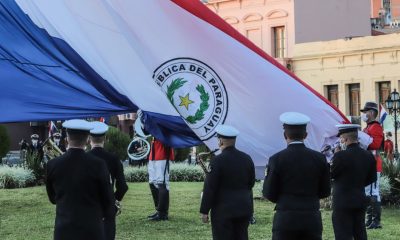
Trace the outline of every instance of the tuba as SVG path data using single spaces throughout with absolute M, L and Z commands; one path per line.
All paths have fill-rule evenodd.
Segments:
M 131 142 L 128 146 L 127 151 L 129 158 L 136 161 L 137 160 L 141 160 L 143 159 L 149 154 L 150 150 L 150 144 L 145 138 L 139 137 L 136 136 Z
M 43 142 L 42 147 L 42 148 L 44 155 L 47 159 L 48 160 L 50 160 L 57 157 L 61 156 L 63 153 L 63 151 L 49 138 L 48 138 Z

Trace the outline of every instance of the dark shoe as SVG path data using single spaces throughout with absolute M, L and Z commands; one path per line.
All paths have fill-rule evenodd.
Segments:
M 149 220 L 154 221 L 164 221 L 168 220 L 168 215 L 163 215 L 157 214 L 157 215 L 149 219 Z
M 366 229 L 380 229 L 383 227 L 378 223 L 372 222 L 374 223 L 371 223 L 368 227 L 367 225 Z
M 254 224 L 256 224 L 256 218 L 253 216 L 252 215 L 249 221 L 249 223 L 253 225 Z
M 152 214 L 147 217 L 148 218 L 150 219 L 156 217 L 158 214 L 158 212 L 156 212 Z

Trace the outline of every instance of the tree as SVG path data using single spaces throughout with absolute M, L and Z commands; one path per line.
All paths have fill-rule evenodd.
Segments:
M 7 131 L 6 127 L 2 125 L 0 125 L 0 159 L 5 156 L 8 152 L 10 148 L 10 139 L 8 134 Z

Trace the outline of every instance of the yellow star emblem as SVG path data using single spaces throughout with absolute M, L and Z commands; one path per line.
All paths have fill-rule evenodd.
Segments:
M 188 111 L 188 107 L 190 103 L 191 104 L 195 102 L 189 99 L 189 92 L 187 95 L 183 97 L 184 96 L 179 96 L 181 101 L 181 102 L 179 106 L 184 106 Z

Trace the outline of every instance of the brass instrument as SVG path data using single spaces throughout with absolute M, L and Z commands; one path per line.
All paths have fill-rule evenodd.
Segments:
M 209 156 L 213 154 L 217 151 L 219 150 L 217 149 L 215 150 L 214 150 L 210 152 L 202 152 L 197 155 L 196 159 L 197 165 L 198 163 L 203 170 L 205 174 L 208 174 L 210 171 L 207 166 L 205 162 L 202 160 Z
M 42 148 L 44 155 L 47 159 L 48 160 L 58 157 L 65 153 L 49 138 L 47 138 L 43 143 Z
M 143 159 L 149 154 L 150 150 L 150 143 L 144 138 L 143 137 L 135 136 L 134 138 L 128 146 L 127 151 L 127 153 L 130 159 L 135 160 L 141 160 Z

